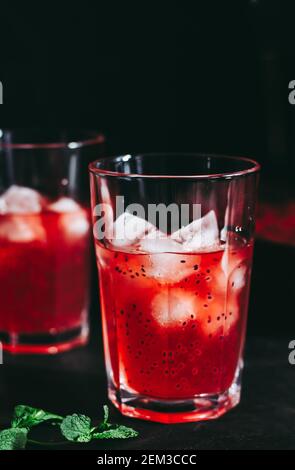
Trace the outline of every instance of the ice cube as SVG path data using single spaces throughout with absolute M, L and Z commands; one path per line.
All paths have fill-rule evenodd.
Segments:
M 116 220 L 113 227 L 113 233 L 112 244 L 117 247 L 121 247 L 133 245 L 137 243 L 141 239 L 149 234 L 155 233 L 155 237 L 157 230 L 155 226 L 144 219 L 133 215 L 127 212 L 123 212 Z
M 38 192 L 31 188 L 13 185 L 0 197 L 0 213 L 5 214 L 27 214 L 40 213 L 42 209 L 44 202 L 43 198 Z
M 243 261 L 243 257 L 241 253 L 238 251 L 233 251 L 226 247 L 225 247 L 223 255 L 221 261 L 221 267 L 226 277 L 230 276 L 230 275 L 237 266 Z
M 86 212 L 80 209 L 79 212 L 63 214 L 60 220 L 60 226 L 62 227 L 64 234 L 66 234 L 69 239 L 74 239 L 79 238 L 84 236 L 88 233 L 90 225 Z
M 48 209 L 55 212 L 62 213 L 68 213 L 75 212 L 80 210 L 80 207 L 78 203 L 72 199 L 67 197 L 61 197 L 56 201 L 48 206 Z
M 48 209 L 52 211 L 60 214 L 59 226 L 62 230 L 62 233 L 70 239 L 74 239 L 85 236 L 89 229 L 89 222 L 88 217 L 86 212 L 77 202 L 70 198 L 66 197 L 62 197 L 53 203 L 48 205 Z
M 152 238 L 148 236 L 144 238 L 140 241 L 138 246 L 139 250 L 148 253 L 178 253 L 182 251 L 182 247 L 181 244 L 173 240 L 169 237 L 162 237 L 159 233 L 159 236 Z M 152 232 L 155 233 L 157 232 Z
M 171 236 L 172 239 L 182 244 L 182 250 L 188 252 L 192 252 L 216 249 L 220 246 L 218 225 L 215 213 L 212 209 L 203 217 L 199 219 L 195 220 L 190 224 L 173 233 Z
M 195 300 L 193 295 L 187 293 L 181 289 L 174 289 L 172 290 L 168 289 L 161 292 L 155 296 L 151 304 L 151 309 L 153 316 L 159 324 L 166 327 L 173 326 L 180 326 L 184 321 L 188 321 L 191 317 L 191 315 L 195 316 L 196 311 Z
M 239 290 L 243 288 L 245 286 L 247 278 L 247 268 L 246 264 L 242 265 L 239 264 L 232 272 L 229 278 L 229 284 L 231 289 L 235 290 Z
M 11 215 L 0 218 L 0 237 L 8 241 L 15 242 L 24 242 L 24 243 L 36 241 L 43 242 L 46 240 L 46 233 L 44 228 L 41 222 L 41 217 L 34 215 L 25 216 L 19 215 Z
M 170 283 L 176 283 L 181 281 L 195 272 L 195 266 L 201 263 L 201 257 L 197 255 L 188 257 L 180 254 L 171 253 L 165 252 L 167 253 L 155 253 L 150 255 L 149 260 L 150 261 L 145 268 L 145 272 L 147 276 L 152 278 L 163 284 Z
M 237 301 L 233 298 L 229 297 L 224 293 L 224 297 L 220 296 L 211 302 L 208 308 L 204 309 L 201 301 L 197 306 L 197 311 L 199 312 L 200 326 L 201 330 L 207 335 L 217 334 L 221 336 L 225 336 L 229 334 L 230 328 L 237 322 L 239 315 L 239 310 Z
M 5 214 L 6 212 L 6 203 L 4 198 L 2 197 L 0 197 L 0 214 Z

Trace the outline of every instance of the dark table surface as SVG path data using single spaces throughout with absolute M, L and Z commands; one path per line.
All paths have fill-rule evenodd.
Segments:
M 73 448 L 92 449 L 161 449 L 295 449 L 295 367 L 288 363 L 289 342 L 295 338 L 294 313 L 290 301 L 293 297 L 292 258 L 294 251 L 259 243 L 256 248 L 250 308 L 250 319 L 247 339 L 241 404 L 219 419 L 200 423 L 165 425 L 126 418 L 121 416 L 114 407 L 110 405 L 112 421 L 134 427 L 141 434 L 138 438 L 124 441 L 102 442 L 97 441 L 93 444 L 75 444 Z M 0 428 L 8 426 L 14 405 L 21 403 L 43 408 L 62 415 L 78 412 L 90 415 L 94 420 L 100 418 L 103 404 L 108 402 L 106 394 L 106 382 L 104 368 L 97 302 L 93 297 L 92 314 L 92 331 L 89 346 L 55 356 L 4 356 L 4 364 L 0 366 Z M 277 285 L 282 273 L 282 285 Z
M 259 338 L 248 339 L 244 374 L 242 399 L 239 406 L 217 420 L 204 422 L 175 425 L 163 425 L 121 417 L 117 410 L 111 405 L 111 416 L 113 421 L 132 426 L 140 432 L 140 437 L 132 440 L 111 442 L 100 442 L 88 445 L 79 445 L 79 448 L 112 449 L 249 449 L 295 449 L 295 367 L 288 364 L 288 342 L 284 339 L 274 340 Z M 1 405 L 1 425 L 8 425 L 14 405 L 19 402 L 43 408 L 62 414 L 81 412 L 96 418 L 100 416 L 102 404 L 107 403 L 105 374 L 99 349 L 91 345 L 89 347 L 52 357 L 34 358 L 9 358 L 1 368 L 0 401 Z

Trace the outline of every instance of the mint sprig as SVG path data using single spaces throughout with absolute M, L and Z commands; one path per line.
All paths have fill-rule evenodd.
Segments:
M 45 423 L 59 426 L 62 434 L 68 442 L 86 443 L 94 440 L 109 439 L 124 439 L 138 437 L 138 432 L 131 428 L 121 425 L 113 424 L 109 422 L 109 410 L 106 404 L 103 408 L 104 415 L 102 420 L 95 426 L 92 425 L 91 418 L 85 415 L 76 413 L 65 417 L 37 408 L 32 407 L 25 405 L 19 405 L 15 407 L 11 424 L 11 428 L 0 431 L 0 450 L 13 450 L 24 449 L 27 443 L 42 445 L 57 445 L 62 442 L 53 442 L 51 443 L 31 440 L 28 435 L 32 427 Z
M 0 432 L 0 450 L 20 450 L 25 448 L 27 441 L 27 436 L 28 430 L 24 428 L 9 428 L 11 429 L 7 429 Z
M 46 421 L 50 420 L 55 422 L 63 420 L 63 417 L 40 409 L 24 405 L 17 405 L 14 409 L 13 417 L 11 423 L 11 428 L 25 428 L 30 429 L 30 428 Z
M 138 436 L 138 432 L 130 428 L 123 425 L 115 425 L 113 428 L 102 432 L 95 432 L 95 430 L 92 434 L 92 438 L 95 439 L 122 439 L 133 438 Z
M 70 441 L 77 442 L 90 442 L 92 439 L 91 419 L 87 416 L 80 414 L 74 414 L 65 417 L 60 425 L 61 431 L 65 438 Z

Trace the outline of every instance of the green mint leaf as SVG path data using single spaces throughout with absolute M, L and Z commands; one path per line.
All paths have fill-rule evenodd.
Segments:
M 60 421 L 63 419 L 61 416 L 36 408 L 24 405 L 19 405 L 14 408 L 14 412 L 11 424 L 12 428 L 25 428 L 30 429 L 30 428 L 39 424 L 45 421 L 51 420 L 56 421 Z
M 9 428 L 11 429 L 6 429 L 0 432 L 0 450 L 20 450 L 25 448 L 27 440 L 27 436 L 28 430 L 24 428 Z
M 100 432 L 93 432 L 92 436 L 93 436 L 94 439 L 124 439 L 137 437 L 139 433 L 131 428 L 122 425 L 118 425 L 117 427 Z
M 107 426 L 108 425 L 109 415 L 109 409 L 107 405 L 105 405 L 103 406 L 104 416 L 102 424 Z
M 92 439 L 91 419 L 85 415 L 79 414 L 71 414 L 73 415 L 66 416 L 63 420 L 60 426 L 62 433 L 66 439 L 70 441 L 81 442 L 90 442 Z
M 107 405 L 104 405 L 103 408 L 104 416 L 102 421 L 95 429 L 95 431 L 101 432 L 109 429 L 113 426 L 108 422 L 109 418 L 109 409 Z

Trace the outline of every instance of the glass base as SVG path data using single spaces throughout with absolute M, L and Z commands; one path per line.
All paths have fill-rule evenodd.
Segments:
M 6 333 L 0 332 L 0 340 L 2 344 L 3 350 L 13 354 L 55 354 L 67 351 L 77 347 L 85 345 L 88 341 L 89 331 L 88 325 L 82 325 L 82 326 L 57 334 L 26 334 Z
M 235 379 L 229 389 L 221 393 L 213 394 L 205 394 L 197 395 L 191 398 L 172 400 L 158 399 L 138 394 L 122 389 L 118 392 L 112 384 L 109 388 L 109 398 L 115 406 L 124 415 L 130 417 L 167 424 L 174 423 L 195 422 L 217 418 L 236 406 L 237 406 L 240 400 L 241 386 L 241 377 L 242 363 L 238 368 Z

